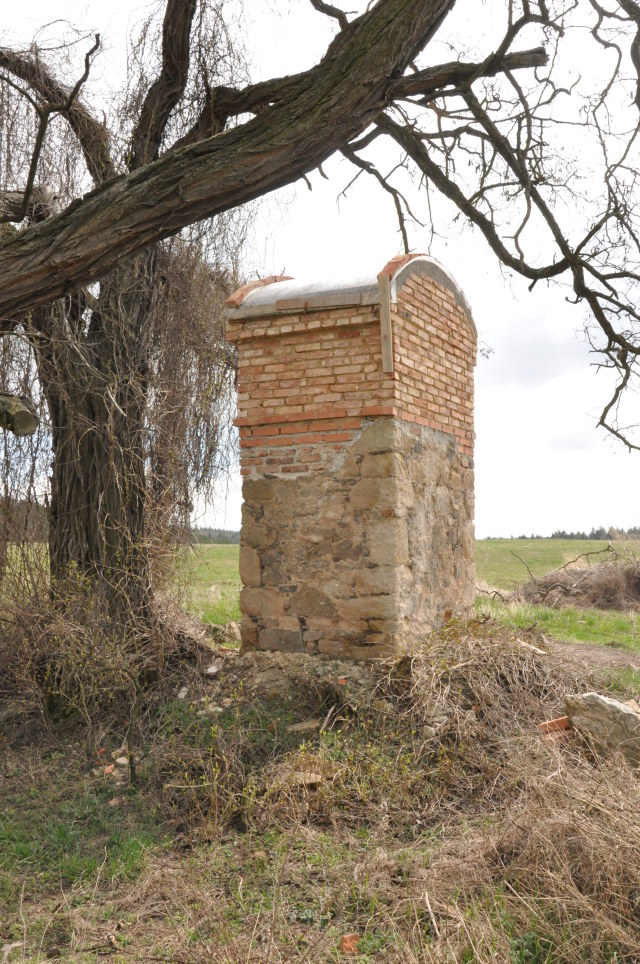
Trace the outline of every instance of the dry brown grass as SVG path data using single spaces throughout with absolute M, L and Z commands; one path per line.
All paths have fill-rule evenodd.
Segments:
M 569 739 L 550 745 L 541 741 L 534 724 L 560 707 L 563 692 L 584 687 L 584 681 L 573 679 L 558 666 L 551 670 L 548 659 L 519 646 L 512 636 L 494 637 L 490 626 L 458 636 L 453 647 L 447 633 L 434 637 L 426 651 L 414 658 L 406 708 L 417 731 L 441 717 L 440 746 L 457 749 L 454 781 L 438 807 L 446 824 L 442 844 L 422 879 L 432 913 L 432 944 L 423 948 L 423 960 L 532 961 L 639 961 L 640 953 L 640 780 L 619 756 L 597 758 L 587 747 Z M 469 826 L 461 829 L 460 818 L 467 815 Z
M 356 931 L 361 937 L 361 959 L 389 962 L 492 962 L 522 964 L 640 961 L 640 778 L 619 756 L 598 756 L 574 737 L 547 744 L 540 738 L 536 724 L 561 712 L 564 693 L 594 686 L 566 670 L 558 657 L 535 652 L 536 636 L 518 636 L 489 622 L 451 623 L 413 654 L 366 672 L 336 662 L 267 655 L 251 661 L 229 652 L 214 686 L 191 669 L 184 677 L 190 696 L 181 702 L 151 691 L 140 724 L 144 754 L 137 798 L 172 833 L 174 848 L 152 853 L 136 881 L 98 879 L 75 885 L 76 900 L 66 895 L 54 917 L 64 938 L 60 958 L 90 962 L 112 947 L 113 960 L 238 961 L 337 961 L 340 934 Z M 326 729 L 295 737 L 290 724 L 314 716 Z M 229 706 L 214 718 L 203 712 L 203 697 Z M 341 672 L 350 673 L 346 686 L 335 684 Z M 31 937 L 18 951 L 35 947 Z

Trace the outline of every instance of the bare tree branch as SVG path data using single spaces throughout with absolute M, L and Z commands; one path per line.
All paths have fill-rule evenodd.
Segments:
M 135 170 L 157 157 L 163 134 L 170 115 L 182 96 L 187 82 L 189 66 L 191 27 L 198 0 L 167 0 L 162 37 L 162 63 L 159 76 L 147 93 L 132 139 L 130 170 Z
M 346 29 L 348 25 L 348 22 L 346 14 L 338 8 L 321 0 L 310 0 L 313 7 L 318 11 L 328 16 L 337 20 L 341 29 Z
M 492 223 L 466 196 L 461 190 L 441 169 L 432 159 L 420 138 L 409 126 L 398 124 L 386 115 L 381 115 L 376 121 L 377 126 L 392 137 L 412 159 L 427 178 L 438 190 L 455 203 L 461 212 L 480 229 L 494 252 L 504 264 L 531 280 L 538 280 L 558 276 L 568 269 L 569 263 L 566 259 L 540 268 L 534 268 L 513 255 L 504 244 Z
M 402 237 L 404 252 L 409 254 L 410 248 L 402 202 L 408 208 L 407 202 L 401 194 L 381 173 L 372 163 L 358 156 L 353 148 L 346 147 L 342 149 L 342 154 L 356 167 L 374 177 L 378 183 L 386 193 L 390 194 L 393 200 L 400 231 Z M 346 189 L 341 194 L 346 193 Z
M 0 48 L 0 67 L 30 86 L 44 103 L 54 106 L 56 110 L 64 113 L 80 144 L 90 174 L 96 185 L 115 176 L 116 172 L 110 155 L 107 132 L 103 124 L 96 120 L 86 107 L 77 100 L 78 89 L 73 97 L 50 73 L 38 57 L 19 53 L 5 48 Z
M 547 65 L 548 57 L 545 47 L 539 47 L 532 50 L 517 52 L 500 57 L 493 55 L 482 64 L 464 63 L 456 61 L 412 73 L 397 80 L 394 87 L 394 98 L 400 98 L 421 95 L 426 99 L 441 94 L 444 88 L 451 86 L 460 87 L 480 77 L 491 77 L 503 72 L 519 69 L 529 69 Z

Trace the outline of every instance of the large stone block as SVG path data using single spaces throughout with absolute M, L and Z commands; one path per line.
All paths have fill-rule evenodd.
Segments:
M 353 485 L 349 496 L 349 500 L 354 509 L 395 508 L 397 503 L 396 480 L 389 477 L 371 477 L 362 479 Z
M 397 601 L 393 595 L 375 595 L 357 597 L 352 599 L 338 600 L 336 605 L 341 619 L 348 625 L 354 620 L 384 619 L 391 618 L 396 614 Z
M 278 481 L 270 479 L 259 479 L 255 480 L 249 479 L 245 479 L 242 486 L 243 497 L 246 503 L 254 502 L 260 504 L 270 502 L 275 499 L 278 492 Z
M 414 506 L 416 500 L 414 487 L 410 479 L 406 478 L 397 478 L 395 481 L 396 485 L 395 490 L 396 499 L 394 508 L 397 515 L 403 515 Z
M 636 705 L 621 702 L 594 692 L 589 692 L 584 694 L 565 696 L 565 703 L 568 716 L 573 727 L 587 736 L 602 747 L 621 751 L 632 765 L 640 766 L 640 713 Z
M 242 526 L 242 542 L 248 546 L 259 549 L 264 549 L 274 545 L 278 538 L 278 530 L 274 527 L 270 528 L 262 522 L 256 521 L 251 515 L 243 513 Z
M 394 451 L 397 444 L 397 433 L 393 419 L 381 418 L 372 422 L 364 428 L 359 439 L 353 444 L 353 451 L 358 454 L 384 453 Z
M 372 563 L 383 566 L 394 565 L 406 565 L 409 561 L 409 550 L 407 524 L 404 518 L 391 518 L 372 523 L 367 532 L 367 542 L 369 549 L 369 558 Z
M 406 585 L 409 570 L 405 567 L 401 567 L 390 565 L 381 565 L 359 570 L 355 573 L 355 588 L 358 594 L 367 595 L 392 594 L 397 592 Z
M 331 619 L 335 618 L 337 614 L 336 607 L 330 598 L 325 594 L 317 589 L 306 586 L 300 588 L 291 597 L 289 605 L 288 612 L 295 615 L 305 617 L 323 617 Z
M 338 569 L 334 567 L 329 579 L 324 579 L 325 571 L 324 567 L 317 573 L 321 580 L 320 585 L 321 591 L 331 599 L 342 598 L 353 595 L 356 581 L 356 573 L 351 565 L 347 564 L 349 568 Z
M 381 453 L 383 454 L 365 455 L 362 459 L 360 467 L 360 473 L 363 478 L 370 477 L 401 477 L 405 470 L 405 462 L 398 453 L 392 452 Z
M 241 546 L 239 553 L 239 572 L 242 583 L 246 586 L 253 587 L 257 587 L 261 585 L 261 581 L 262 575 L 260 553 L 254 548 L 247 546 Z
M 260 631 L 259 635 L 258 648 L 265 650 L 277 650 L 285 652 L 305 652 L 305 646 L 300 630 L 290 630 L 278 628 L 271 628 Z
M 353 444 L 353 451 L 364 456 L 376 454 L 395 453 L 407 455 L 420 446 L 419 429 L 410 423 L 404 422 L 399 418 L 378 418 L 364 428 L 359 439 Z
M 257 618 L 284 615 L 285 609 L 285 596 L 276 589 L 246 587 L 241 590 L 240 597 L 240 605 L 242 613 Z

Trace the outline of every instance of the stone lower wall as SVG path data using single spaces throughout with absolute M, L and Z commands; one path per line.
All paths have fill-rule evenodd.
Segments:
M 473 470 L 470 458 L 459 451 L 455 436 L 394 417 L 362 418 L 359 428 L 352 427 L 309 474 L 285 476 L 281 469 L 257 478 L 255 465 L 243 484 L 244 502 L 240 557 L 243 648 L 272 649 L 367 658 L 386 655 L 410 644 L 442 620 L 445 611 L 464 612 L 473 604 L 475 573 L 473 557 Z M 296 458 L 296 445 L 292 442 L 292 458 Z

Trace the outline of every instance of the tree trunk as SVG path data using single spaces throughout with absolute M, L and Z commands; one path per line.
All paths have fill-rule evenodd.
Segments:
M 129 613 L 146 617 L 149 594 L 147 551 L 145 539 L 145 489 L 144 462 L 140 439 L 143 415 L 140 404 L 130 403 L 124 410 L 126 418 L 109 411 L 100 392 L 100 386 L 77 393 L 66 379 L 61 387 L 68 397 L 60 398 L 52 434 L 53 454 L 49 532 L 50 567 L 54 592 L 74 576 L 87 577 L 106 594 L 113 614 Z
M 146 482 L 145 475 L 145 421 L 149 336 L 149 315 L 154 279 L 154 257 L 152 253 L 123 264 L 102 285 L 98 304 L 89 315 L 82 311 L 75 321 L 59 302 L 53 307 L 55 336 L 38 342 L 39 373 L 51 413 L 53 454 L 49 524 L 49 542 L 52 595 L 63 600 L 64 594 L 88 587 L 105 601 L 107 615 L 124 628 L 148 621 L 152 596 L 145 525 Z

